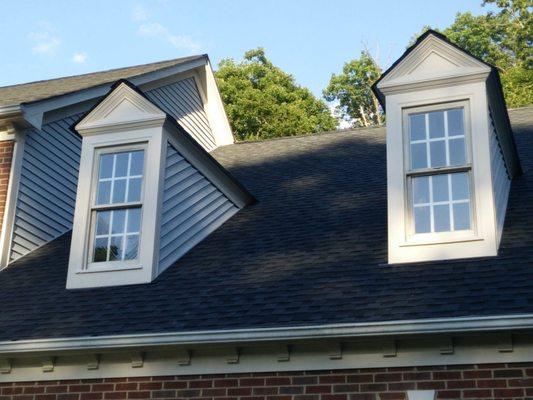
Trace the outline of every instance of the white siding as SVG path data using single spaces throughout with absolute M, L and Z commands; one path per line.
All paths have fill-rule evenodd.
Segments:
M 178 153 L 175 148 L 168 144 L 167 150 L 164 185 L 163 205 L 161 218 L 159 268 L 160 272 L 167 268 L 190 249 L 202 240 L 238 211 L 237 207 L 219 190 Z
M 492 115 L 489 110 L 490 128 L 490 147 L 491 167 L 493 191 L 495 203 L 496 218 L 497 236 L 498 243 L 500 241 L 504 223 L 508 197 L 510 188 L 510 179 L 503 156 L 503 154 L 495 128 Z
M 182 125 L 184 129 L 196 139 L 207 151 L 211 151 L 217 147 L 204 107 L 202 100 L 195 82 L 194 78 L 190 77 L 180 81 L 145 92 L 147 97 L 168 114 L 172 116 Z
M 71 229 L 74 211 L 81 144 L 81 138 L 69 129 L 70 125 L 77 121 L 81 113 L 44 125 L 41 130 L 34 129 L 27 132 L 22 163 L 19 189 L 15 214 L 10 259 L 14 260 L 28 253 Z

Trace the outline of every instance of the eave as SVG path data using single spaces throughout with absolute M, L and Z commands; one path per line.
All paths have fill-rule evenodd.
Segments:
M 482 332 L 521 331 L 533 329 L 533 314 L 479 317 L 465 317 L 413 320 L 309 326 L 226 330 L 134 334 L 126 335 L 98 336 L 21 340 L 0 342 L 0 355 L 70 352 L 91 352 L 108 349 L 148 348 L 168 346 L 231 345 L 255 343 L 291 342 L 305 340 L 320 340 L 389 337 L 400 337 L 426 335 L 460 334 Z

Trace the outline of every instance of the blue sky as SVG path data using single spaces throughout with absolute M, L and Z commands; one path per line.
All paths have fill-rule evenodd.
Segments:
M 328 83 L 331 73 L 340 71 L 345 61 L 357 57 L 365 44 L 379 59 L 384 68 L 401 55 L 411 37 L 425 25 L 442 28 L 451 24 L 457 12 L 471 11 L 476 15 L 487 11 L 481 7 L 481 0 L 339 0 L 317 1 L 308 0 L 214 1 L 201 0 L 189 1 L 156 0 L 122 1 L 111 0 L 71 1 L 20 1 L 3 2 L 0 17 L 0 55 L 0 86 L 146 63 L 200 53 L 208 53 L 215 66 L 224 57 L 240 59 L 246 50 L 260 46 L 265 48 L 268 56 L 274 63 L 295 76 L 298 83 L 308 87 L 318 96 Z

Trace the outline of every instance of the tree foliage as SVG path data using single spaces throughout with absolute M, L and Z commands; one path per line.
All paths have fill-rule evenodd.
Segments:
M 382 112 L 378 102 L 371 90 L 371 86 L 379 77 L 382 71 L 378 64 L 371 55 L 368 50 L 361 52 L 360 58 L 349 61 L 344 64 L 342 72 L 338 75 L 332 74 L 330 81 L 323 93 L 326 100 L 330 102 L 338 102 L 337 109 L 341 117 L 345 120 L 351 121 L 355 125 L 361 126 L 378 125 L 382 123 Z
M 481 59 L 497 67 L 500 72 L 503 89 L 508 107 L 519 107 L 533 103 L 533 15 L 531 11 L 532 4 L 531 0 L 485 0 L 483 4 L 494 4 L 497 8 L 496 12 L 490 11 L 483 15 L 475 16 L 469 12 L 457 14 L 453 24 L 442 31 L 451 41 Z M 430 28 L 425 26 L 424 31 Z
M 243 61 L 237 62 L 231 59 L 225 59 L 220 62 L 216 77 L 220 92 L 226 107 L 226 111 L 234 132 L 238 140 L 254 140 L 330 130 L 336 127 L 337 121 L 332 116 L 326 103 L 322 100 L 315 97 L 310 90 L 296 84 L 294 78 L 271 63 L 267 58 L 263 47 L 246 52 Z

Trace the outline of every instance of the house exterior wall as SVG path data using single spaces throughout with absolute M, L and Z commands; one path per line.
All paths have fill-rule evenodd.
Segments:
M 76 114 L 44 125 L 41 130 L 32 129 L 27 132 L 25 142 L 20 177 L 11 245 L 10 260 L 14 260 L 28 253 L 71 229 L 76 198 L 77 176 L 78 172 L 81 144 L 81 138 L 72 132 L 69 128 L 82 114 Z
M 9 179 L 11 171 L 11 166 L 15 142 L 13 140 L 0 141 L 0 230 L 2 229 L 4 217 L 4 213 L 6 205 L 7 196 L 9 184 Z
M 434 390 L 438 399 L 488 399 L 503 398 L 524 399 L 533 397 L 533 363 L 498 363 L 492 364 L 430 366 L 311 371 L 178 376 L 180 375 L 119 378 L 85 379 L 0 383 L 0 400 L 78 400 L 101 399 L 197 399 L 296 400 L 368 400 L 407 399 L 407 390 Z
M 238 211 L 237 207 L 214 185 L 196 170 L 188 161 L 184 159 L 169 142 L 167 148 L 160 237 L 159 271 L 166 269 L 193 246 Z
M 189 77 L 182 80 L 150 90 L 146 91 L 147 97 L 155 104 L 168 114 L 174 117 L 185 129 L 190 134 L 208 151 L 214 150 L 217 146 L 215 138 L 211 128 L 198 87 L 193 77 Z
M 503 229 L 507 204 L 510 188 L 510 178 L 506 166 L 500 142 L 497 135 L 493 117 L 489 111 L 489 116 L 490 122 L 489 126 L 490 132 L 490 150 L 491 164 L 492 182 L 494 198 L 496 218 L 497 240 L 500 241 Z

